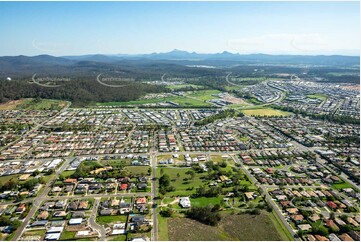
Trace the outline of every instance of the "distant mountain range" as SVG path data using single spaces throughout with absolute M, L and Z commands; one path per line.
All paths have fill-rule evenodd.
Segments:
M 328 56 L 322 55 L 311 56 L 305 55 L 279 55 L 257 54 L 251 54 L 247 55 L 235 54 L 225 51 L 221 53 L 209 54 L 202 54 L 194 52 L 189 52 L 176 49 L 170 52 L 132 55 L 119 54 L 113 55 L 103 55 L 99 54 L 75 56 L 65 56 L 57 57 L 48 55 L 28 56 L 6 56 L 0 57 L 0 76 L 9 75 L 27 75 L 38 72 L 53 74 L 67 73 L 67 74 L 97 72 L 121 67 L 133 69 L 139 67 L 150 67 L 160 69 L 170 65 L 180 68 L 189 65 L 199 66 L 206 65 L 212 65 L 220 68 L 241 65 L 314 65 L 336 66 L 340 67 L 344 66 L 349 67 L 355 66 L 359 68 L 360 58 L 356 56 L 352 56 L 332 55 Z
M 332 62 L 336 60 L 341 62 L 345 61 L 349 61 L 352 63 L 359 61 L 359 56 L 329 55 L 280 55 L 258 54 L 251 54 L 243 55 L 236 53 L 232 53 L 225 51 L 221 53 L 205 54 L 190 52 L 176 49 L 172 51 L 163 53 L 139 54 L 129 55 L 125 54 L 109 55 L 98 55 L 100 54 L 93 55 L 71 56 L 63 56 L 63 58 L 74 60 L 85 60 L 105 62 L 111 62 L 123 59 L 137 59 L 160 60 L 194 61 L 217 60 L 233 61 L 252 62 L 260 63 L 258 62 L 277 63 L 281 62 L 283 63 L 292 62 L 289 64 L 297 64 L 308 63 L 312 64 L 319 61 L 319 64 Z

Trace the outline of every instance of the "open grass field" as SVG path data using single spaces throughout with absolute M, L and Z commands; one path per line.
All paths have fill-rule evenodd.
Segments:
M 246 241 L 244 240 L 253 241 L 275 241 L 285 239 L 286 237 L 280 235 L 267 213 L 264 212 L 259 215 L 251 215 L 247 214 L 235 215 L 224 215 L 220 223 L 215 227 L 206 225 L 187 218 L 172 218 L 168 220 L 168 234 L 169 240 L 179 241 L 180 240 L 192 240 L 196 241 L 205 240 L 213 241 L 218 240 L 239 240 Z
M 164 174 L 168 174 L 170 177 L 171 181 L 171 185 L 175 187 L 177 191 L 171 192 L 169 192 L 165 195 L 170 196 L 188 196 L 193 193 L 194 193 L 194 190 L 186 190 L 193 187 L 195 189 L 205 183 L 201 180 L 201 178 L 202 174 L 196 173 L 194 179 L 190 181 L 190 176 L 184 173 L 193 169 L 189 168 L 178 168 L 162 167 L 157 169 L 157 177 L 160 177 L 160 170 L 163 169 Z M 177 175 L 179 172 L 179 178 Z M 185 178 L 189 180 L 184 180 Z
M 42 99 L 38 100 L 34 99 L 24 99 L 20 104 L 16 106 L 16 109 L 35 110 L 59 110 L 66 106 L 66 101 L 55 100 L 47 99 Z
M 125 106 L 138 105 L 154 103 L 169 101 L 175 102 L 176 103 L 183 107 L 194 107 L 192 106 L 201 107 L 209 107 L 212 105 L 211 104 L 198 100 L 183 96 L 176 96 L 172 97 L 163 98 L 145 99 L 133 101 L 123 102 L 111 102 L 97 103 L 97 106 Z
M 181 84 L 177 85 L 168 85 L 165 87 L 171 89 L 175 90 L 184 88 L 189 87 L 193 87 L 191 88 L 197 89 L 204 88 L 204 86 L 197 85 L 191 84 Z
M 326 100 L 327 99 L 327 95 L 323 94 L 313 94 L 312 95 L 308 95 L 306 96 L 313 99 L 317 99 Z
M 123 168 L 127 170 L 130 172 L 134 175 L 137 176 L 142 174 L 146 175 L 148 174 L 149 166 L 127 166 Z
M 216 99 L 218 97 L 216 97 L 211 94 L 216 94 L 221 93 L 220 91 L 216 90 L 200 90 L 202 91 L 197 91 L 187 94 L 187 96 L 188 96 L 199 99 L 200 100 L 207 101 L 212 99 Z
M 261 108 L 257 109 L 243 109 L 240 111 L 247 115 L 252 116 L 287 116 L 291 115 L 291 113 L 274 109 L 270 108 Z
M 20 176 L 21 175 L 10 175 L 8 176 L 1 176 L 0 179 L 0 183 L 2 183 L 2 184 L 7 182 L 8 181 L 12 179 L 15 181 L 17 181 Z

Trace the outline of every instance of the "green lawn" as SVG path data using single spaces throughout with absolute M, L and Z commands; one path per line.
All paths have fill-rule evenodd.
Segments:
M 60 240 L 73 240 L 75 236 L 76 232 L 70 231 L 64 231 L 61 233 Z
M 351 184 L 347 183 L 349 182 L 342 181 L 341 183 L 335 183 L 331 186 L 333 189 L 340 190 L 344 188 L 352 188 Z
M 113 236 L 108 238 L 108 240 L 113 241 L 126 241 L 126 235 L 119 235 L 117 236 Z
M 210 204 L 214 205 L 219 204 L 221 204 L 222 198 L 223 197 L 209 197 L 211 198 L 204 197 L 200 197 L 198 198 L 190 198 L 191 204 L 193 206 L 202 207 L 206 206 Z
M 224 160 L 225 162 L 227 159 L 228 158 L 223 159 L 222 156 L 223 155 L 210 155 L 210 160 L 214 162 L 220 163 Z M 231 159 L 230 157 L 229 159 Z
M 214 96 L 211 94 L 216 94 L 221 93 L 220 91 L 216 90 L 202 90 L 200 91 L 195 91 L 191 93 L 187 94 L 187 96 L 193 97 L 201 100 L 206 101 L 213 99 L 217 99 L 218 98 Z
M 3 184 L 12 179 L 15 181 L 18 181 L 18 177 L 19 179 L 20 175 L 10 175 L 8 176 L 1 176 L 0 179 L 0 183 Z
M 127 166 L 123 168 L 127 170 L 131 173 L 136 176 L 139 175 L 143 174 L 146 175 L 148 174 L 148 169 L 149 171 L 150 166 Z
M 163 217 L 158 214 L 158 240 L 161 241 L 169 241 L 168 230 L 168 218 L 165 218 Z
M 60 174 L 65 178 L 65 179 L 70 177 L 74 172 L 75 174 L 75 170 L 71 171 L 65 171 Z
M 327 95 L 323 94 L 311 94 L 313 95 L 308 95 L 306 96 L 312 99 L 317 99 L 326 100 L 327 99 Z
M 278 232 L 281 237 L 283 241 L 293 241 L 294 239 L 293 237 L 284 225 L 280 219 L 277 215 L 273 209 L 272 213 L 268 213 L 269 217 L 271 220 L 274 226 Z
M 112 216 L 97 216 L 96 218 L 96 222 L 100 224 L 106 224 L 118 222 L 126 222 L 127 216 L 123 215 L 116 215 Z

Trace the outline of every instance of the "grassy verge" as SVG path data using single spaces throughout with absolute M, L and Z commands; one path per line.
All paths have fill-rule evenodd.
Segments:
M 273 209 L 272 213 L 269 213 L 269 217 L 273 223 L 273 224 L 280 235 L 283 241 L 293 241 L 294 239 L 293 237 L 287 229 L 283 224 L 279 217 L 277 215 Z
M 158 229 L 159 227 L 158 234 L 158 240 L 161 241 L 169 241 L 168 228 L 168 218 L 165 218 L 159 215 L 158 216 Z

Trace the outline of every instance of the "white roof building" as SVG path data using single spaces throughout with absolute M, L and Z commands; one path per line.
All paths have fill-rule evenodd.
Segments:
M 69 220 L 69 225 L 78 225 L 82 223 L 82 218 L 74 218 Z
M 183 208 L 189 208 L 191 207 L 191 203 L 189 197 L 181 197 L 179 201 L 179 205 Z

